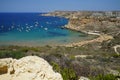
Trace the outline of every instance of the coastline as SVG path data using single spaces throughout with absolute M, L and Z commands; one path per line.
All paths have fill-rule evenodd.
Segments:
M 85 16 L 81 18 L 81 16 L 77 13 L 83 13 L 83 14 L 86 12 L 71 12 L 73 13 L 69 12 L 57 12 L 58 14 L 56 15 L 53 11 L 52 15 L 49 13 L 45 14 L 41 14 L 44 16 L 53 16 L 62 17 L 68 19 L 69 23 L 68 21 L 68 24 L 63 27 L 60 28 L 64 29 L 65 28 L 73 31 L 83 33 L 89 35 L 91 35 L 96 36 L 91 38 L 93 39 L 89 38 L 91 39 L 87 39 L 83 41 L 79 40 L 81 41 L 77 42 L 79 41 L 75 42 L 75 41 L 71 43 L 65 44 L 66 45 L 62 44 L 59 45 L 59 43 L 57 44 L 51 45 L 54 46 L 61 46 L 61 45 L 69 47 L 68 45 L 70 45 L 70 44 L 74 46 L 80 46 L 80 44 L 84 44 L 82 45 L 93 42 L 97 40 L 97 42 L 105 41 L 110 40 L 108 39 L 113 39 L 112 36 L 112 35 L 105 34 L 101 32 L 101 30 L 97 29 L 99 30 L 92 29 L 92 30 L 90 29 L 89 31 L 90 26 L 91 27 L 94 27 L 94 26 L 91 22 L 95 23 L 95 25 L 96 27 L 96 23 L 98 23 L 98 22 L 93 22 L 98 19 L 96 18 L 100 18 L 98 17 L 92 16 L 92 19 L 90 15 L 90 17 L 86 17 L 86 14 Z M 22 43 L 24 44 L 19 43 L 16 42 L 15 44 L 18 45 L 20 44 L 21 47 L 21 45 L 24 46 L 35 46 L 29 43 L 24 43 L 26 44 Z M 114 18 L 116 19 L 112 19 L 113 23 L 110 24 L 113 24 L 114 22 L 119 23 L 118 19 Z M 93 25 L 91 26 L 90 25 L 88 29 L 88 25 L 86 28 L 86 24 L 88 23 Z M 39 44 L 36 45 L 41 46 L 41 44 L 37 45 Z M 106 38 L 101 37 L 103 36 Z M 104 25 L 106 26 L 107 25 L 103 24 Z M 75 16 L 77 15 L 78 17 Z M 97 27 L 99 27 L 98 25 Z M 99 39 L 100 41 L 98 41 Z
M 101 44 L 104 40 L 105 41 L 113 39 L 113 37 L 105 34 L 103 35 L 101 35 L 97 38 L 91 40 L 87 40 L 78 42 L 75 42 L 71 44 L 65 45 L 63 46 L 69 47 L 73 47 L 78 46 L 78 47 L 88 44 L 96 42 L 100 42 Z
M 80 46 L 91 43 L 95 42 L 99 42 L 102 43 L 103 41 L 107 41 L 113 39 L 113 37 L 119 30 L 120 29 L 116 27 L 120 25 L 119 22 L 120 17 L 119 13 L 120 13 L 119 11 L 110 11 L 112 12 L 104 11 L 101 12 L 97 11 L 92 11 L 94 12 L 88 11 L 75 11 L 77 12 L 72 11 L 74 12 L 70 11 L 72 12 L 66 11 L 54 11 L 56 12 L 51 12 L 43 15 L 46 16 L 54 16 L 63 17 L 68 19 L 68 24 L 63 27 L 63 29 L 65 28 L 73 31 L 80 32 L 84 33 L 88 35 L 93 35 L 97 36 L 96 38 L 89 40 L 81 41 L 77 42 L 73 42 L 73 43 L 66 45 L 62 45 L 68 47 Z M 111 32 L 111 31 L 115 33 L 114 34 L 112 33 Z
M 65 45 L 72 44 L 74 42 L 78 43 L 79 41 L 90 40 L 94 38 L 94 36 L 90 35 L 80 35 L 82 34 L 76 36 L 79 36 L 77 38 L 73 36 L 69 37 L 71 38 L 62 39 L 61 37 L 56 39 L 49 39 L 49 41 L 41 41 L 43 42 L 39 41 L 34 41 L 36 40 L 32 41 L 15 41 L 3 42 L 5 41 L 1 42 L 0 41 L 0 46 L 22 46 L 35 47 L 43 47 L 48 45 L 52 47 L 62 46 Z M 84 37 L 81 37 L 82 36 Z M 66 40 L 68 41 L 65 41 Z
M 70 44 L 64 45 L 62 46 L 69 47 L 73 47 L 78 46 L 78 47 L 88 44 L 96 42 L 98 42 L 103 43 L 101 42 L 113 39 L 113 36 L 105 34 L 101 34 L 93 31 L 87 31 L 83 30 L 83 31 L 71 26 L 71 27 L 66 25 L 64 28 L 74 31 L 80 32 L 84 33 L 88 35 L 93 35 L 98 37 L 90 40 L 88 40 L 76 42 Z M 98 32 L 99 32 L 99 31 L 98 30 Z

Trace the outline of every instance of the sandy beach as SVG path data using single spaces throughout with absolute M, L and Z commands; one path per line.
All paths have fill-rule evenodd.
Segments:
M 75 43 L 75 42 L 67 45 L 63 45 L 67 47 L 81 46 L 91 43 L 96 42 L 101 42 L 106 41 L 112 39 L 113 39 L 113 37 L 109 35 L 103 34 L 105 35 L 101 35 L 97 38 L 90 40 L 82 41 Z

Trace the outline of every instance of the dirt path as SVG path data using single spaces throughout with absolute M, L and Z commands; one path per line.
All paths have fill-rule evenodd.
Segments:
M 117 55 L 120 55 L 120 54 L 117 50 L 117 48 L 120 48 L 120 45 L 117 45 L 113 47 L 115 52 L 116 52 Z

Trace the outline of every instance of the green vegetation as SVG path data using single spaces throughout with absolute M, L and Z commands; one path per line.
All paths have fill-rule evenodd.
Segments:
M 52 65 L 54 70 L 60 73 L 61 73 L 62 76 L 64 80 L 77 80 L 78 79 L 76 74 L 74 70 L 71 68 L 61 68 L 57 63 L 53 62 L 51 62 L 51 66 Z
M 11 46 L 1 46 L 0 49 L 0 58 L 6 58 L 10 57 L 19 59 L 20 58 L 26 56 L 32 55 L 36 55 L 41 57 L 48 61 L 53 67 L 53 69 L 57 72 L 61 73 L 61 76 L 62 74 L 64 80 L 79 80 L 77 79 L 81 76 L 83 76 L 87 77 L 92 76 L 92 79 L 90 80 L 110 80 L 108 79 L 112 80 L 114 79 L 114 76 L 110 75 L 106 75 L 110 71 L 107 71 L 107 68 L 109 68 L 113 70 L 119 70 L 120 61 L 120 57 L 113 52 L 114 51 L 108 50 L 103 50 L 107 48 L 104 48 L 96 49 L 96 46 L 102 45 L 103 44 L 99 44 L 95 43 L 95 45 L 91 44 L 82 46 L 83 47 L 65 47 L 61 46 L 53 47 L 46 45 L 48 46 L 40 47 L 29 47 Z M 78 57 L 74 57 L 77 55 L 90 55 L 84 58 Z M 99 74 L 105 74 L 105 75 L 99 75 Z M 113 76 L 113 79 L 112 78 Z
M 117 77 L 112 74 L 106 74 L 108 75 L 101 74 L 100 75 L 90 78 L 92 80 L 118 80 Z
M 75 75 L 75 71 L 71 68 L 64 68 L 61 70 L 61 74 L 63 78 L 63 80 L 77 80 L 78 79 L 76 73 Z
M 61 69 L 59 65 L 57 63 L 53 62 L 51 62 L 51 64 L 53 67 L 53 68 L 55 71 L 60 73 Z
M 16 51 L 11 51 L 7 50 L 9 51 L 5 50 L 7 51 L 0 51 L 0 58 L 6 58 L 10 57 L 18 59 L 23 57 L 27 55 L 24 53 L 25 52 L 20 50 Z
M 74 61 L 75 57 L 74 55 L 70 55 L 69 57 L 72 61 L 73 59 Z

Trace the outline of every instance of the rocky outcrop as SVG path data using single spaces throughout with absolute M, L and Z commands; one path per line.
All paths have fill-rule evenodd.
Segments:
M 99 31 L 101 33 L 106 33 L 104 34 L 108 33 L 111 34 L 109 33 L 114 34 L 110 32 L 116 32 L 117 30 L 117 33 L 120 29 L 119 27 L 120 25 L 120 18 L 114 17 L 116 18 L 106 17 L 107 16 L 101 17 L 92 17 L 90 16 L 86 18 L 87 17 L 85 17 L 78 19 L 69 19 L 69 23 L 65 26 L 66 28 L 74 30 L 80 31 L 84 32 L 82 31 Z
M 91 80 L 85 77 L 81 76 L 79 80 Z
M 43 59 L 36 56 L 26 56 L 28 57 L 24 57 L 18 60 L 10 58 L 2 59 L 0 61 L 0 80 L 63 80 L 60 74 L 53 71 L 52 66 L 49 65 L 48 62 Z

